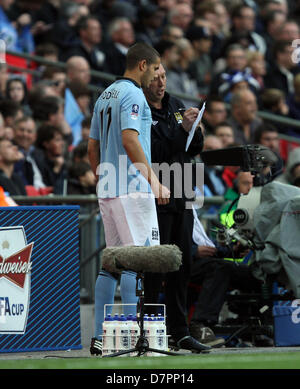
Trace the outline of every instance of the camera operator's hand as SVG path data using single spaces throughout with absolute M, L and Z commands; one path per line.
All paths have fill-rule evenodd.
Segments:
M 235 259 L 236 258 L 242 258 L 246 256 L 249 252 L 250 250 L 251 249 L 243 247 L 240 242 L 237 242 L 233 247 L 233 251 Z
M 196 256 L 197 258 L 208 257 L 212 257 L 216 255 L 217 253 L 217 249 L 215 247 L 207 246 L 198 246 L 197 249 Z

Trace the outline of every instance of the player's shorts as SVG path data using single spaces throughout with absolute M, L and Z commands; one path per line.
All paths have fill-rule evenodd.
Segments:
M 142 193 L 133 193 L 135 194 L 125 195 L 110 199 L 99 199 L 99 206 L 103 221 L 106 244 L 107 247 L 126 246 L 152 246 L 160 244 L 159 230 L 158 225 L 155 200 L 153 195 Z

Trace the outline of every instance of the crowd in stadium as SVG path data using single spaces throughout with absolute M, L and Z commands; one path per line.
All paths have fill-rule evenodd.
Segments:
M 5 64 L 2 57 L 0 69 L 0 185 L 8 195 L 83 194 L 95 193 L 96 182 L 87 157 L 87 143 L 92 112 L 95 101 L 89 85 L 99 88 L 99 94 L 110 82 L 95 76 L 93 70 L 121 76 L 125 69 L 125 59 L 128 48 L 136 42 L 145 42 L 156 48 L 167 73 L 167 91 L 190 96 L 192 100 L 182 99 L 186 108 L 199 105 L 195 98 L 206 102 L 203 124 L 205 129 L 205 150 L 252 143 L 264 144 L 280 155 L 281 159 L 273 171 L 273 177 L 284 182 L 300 186 L 300 151 L 298 143 L 284 143 L 279 139 L 281 134 L 300 138 L 300 129 L 280 122 L 265 122 L 258 114 L 259 110 L 286 118 L 300 119 L 300 19 L 300 2 L 296 0 L 155 0 L 151 1 L 133 0 L 73 0 L 0 0 L 0 36 L 8 53 Z M 205 181 L 206 195 L 224 195 L 234 184 L 236 170 L 230 167 L 207 170 Z M 24 59 L 26 66 L 35 71 L 30 73 L 17 70 L 13 66 L 19 63 L 12 52 L 33 54 L 49 61 L 66 63 L 65 67 L 41 64 Z

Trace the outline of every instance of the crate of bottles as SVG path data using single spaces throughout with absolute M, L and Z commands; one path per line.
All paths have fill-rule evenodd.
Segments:
M 139 315 L 119 313 L 118 312 L 122 311 L 121 306 L 131 304 L 106 304 L 104 311 L 104 316 L 102 342 L 102 356 L 107 356 L 122 351 L 132 350 L 131 352 L 123 355 L 124 356 L 137 356 L 137 351 L 133 351 L 140 337 L 141 333 L 140 329 L 141 325 L 141 319 Z M 143 335 L 147 341 L 150 348 L 162 351 L 168 351 L 168 339 L 166 325 L 165 306 L 162 304 L 153 304 L 163 306 L 163 313 L 153 314 L 149 315 L 144 313 L 143 324 Z M 143 355 L 148 356 L 162 356 L 163 354 L 152 351 L 148 351 Z M 113 312 L 115 313 L 107 313 L 108 311 Z M 151 304 L 146 304 L 144 306 L 151 305 Z

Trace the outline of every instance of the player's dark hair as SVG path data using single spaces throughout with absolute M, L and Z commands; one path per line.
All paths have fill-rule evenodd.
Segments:
M 137 66 L 140 61 L 146 60 L 147 64 L 150 65 L 155 63 L 160 56 L 158 52 L 151 46 L 141 42 L 139 42 L 130 47 L 127 54 L 126 61 L 126 67 L 129 71 L 133 69 Z

